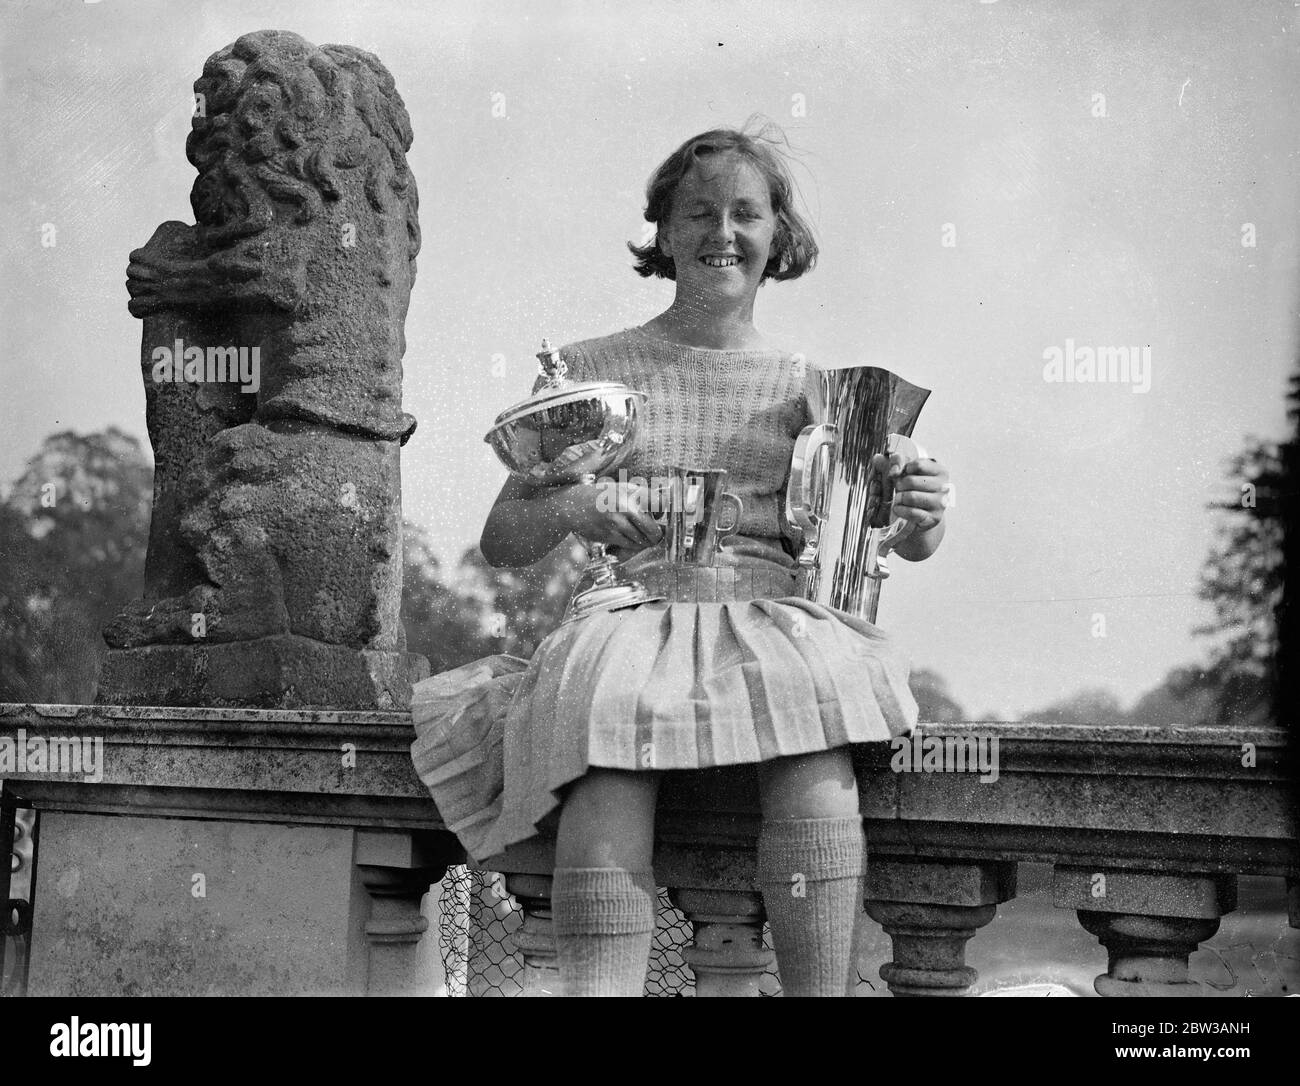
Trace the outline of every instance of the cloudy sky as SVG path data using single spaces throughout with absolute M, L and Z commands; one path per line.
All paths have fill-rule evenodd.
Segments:
M 924 565 L 897 563 L 880 614 L 920 665 L 938 669 L 971 712 L 1027 710 L 1086 686 L 1109 686 L 1127 702 L 1203 651 L 1189 631 L 1207 615 L 1193 593 L 1213 527 L 1204 504 L 1236 489 L 1222 465 L 1247 434 L 1282 436 L 1284 382 L 1296 352 L 1299 22 L 1292 2 L 852 3 L 560 3 L 105 0 L 101 3 L 3 3 L 3 326 L 0 479 L 10 480 L 51 430 L 120 427 L 146 440 L 138 364 L 140 324 L 126 313 L 125 258 L 165 219 L 191 220 L 185 143 L 193 83 L 206 56 L 246 31 L 274 27 L 374 51 L 391 69 L 412 116 L 424 242 L 407 328 L 405 405 L 421 422 L 404 455 L 404 505 L 449 561 L 474 542 L 504 473 L 480 438 L 497 411 L 527 392 L 541 336 L 570 341 L 645 322 L 668 304 L 671 287 L 634 276 L 624 242 L 640 238 L 643 185 L 654 166 L 687 136 L 760 113 L 781 124 L 800 155 L 797 176 L 823 248 L 813 275 L 762 289 L 755 319 L 762 330 L 826 365 L 880 364 L 933 391 L 915 436 L 951 467 L 958 497 L 943 550 Z M 1067 345 L 1150 347 L 1150 388 L 1044 381 L 1044 355 Z

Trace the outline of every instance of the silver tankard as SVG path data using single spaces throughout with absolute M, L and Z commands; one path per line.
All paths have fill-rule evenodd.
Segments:
M 910 521 L 892 516 L 893 485 L 888 476 L 872 466 L 875 455 L 902 452 L 907 460 L 917 457 L 916 445 L 909 439 L 929 392 L 880 367 L 860 366 L 818 372 L 809 399 L 816 424 L 804 428 L 796 442 L 786 496 L 786 517 L 803 532 L 801 595 L 875 623 L 881 582 L 889 573 L 884 556 L 910 531 Z
M 725 469 L 702 469 L 682 467 L 661 468 L 651 477 L 652 513 L 663 531 L 663 539 L 659 546 L 667 560 L 675 564 L 708 566 L 712 564 L 723 538 L 737 531 L 743 511 L 743 502 L 734 494 L 724 490 L 728 473 Z

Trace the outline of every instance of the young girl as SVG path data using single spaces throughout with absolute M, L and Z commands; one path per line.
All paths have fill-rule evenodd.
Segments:
M 512 478 L 502 489 L 484 527 L 480 549 L 494 567 L 537 563 L 571 533 L 610 545 L 629 573 L 667 601 L 589 616 L 554 630 L 528 663 L 499 656 L 425 681 L 415 690 L 416 762 L 444 817 L 477 859 L 535 835 L 538 823 L 560 805 L 552 904 L 562 984 L 567 995 L 640 995 L 657 907 L 652 862 L 656 800 L 663 772 L 756 762 L 763 818 L 757 869 L 785 995 L 846 995 L 866 851 L 849 744 L 885 740 L 910 730 L 917 718 L 906 663 L 878 627 L 796 595 L 796 532 L 783 517 L 783 494 L 795 438 L 810 419 L 802 358 L 770 347 L 752 321 L 756 294 L 765 279 L 794 279 L 813 267 L 818 247 L 795 207 L 787 165 L 772 140 L 718 129 L 689 139 L 658 167 L 648 186 L 645 218 L 658 228 L 653 242 L 634 251 L 637 273 L 675 281 L 673 305 L 642 326 L 561 348 L 571 378 L 615 380 L 648 394 L 624 477 L 652 477 L 661 464 L 728 469 L 727 488 L 743 500 L 743 517 L 710 569 L 669 565 L 653 548 L 661 536 L 642 487 L 622 482 L 537 489 Z M 942 540 L 947 473 L 935 460 L 893 461 L 897 511 L 913 525 L 898 554 L 913 561 L 927 558 Z

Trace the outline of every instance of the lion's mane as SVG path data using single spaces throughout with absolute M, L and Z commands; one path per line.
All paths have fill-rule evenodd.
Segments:
M 390 73 L 374 55 L 354 47 L 337 45 L 315 46 L 295 34 L 278 30 L 249 33 L 210 57 L 194 87 L 199 104 L 186 145 L 188 160 L 199 170 L 191 194 L 191 204 L 204 242 L 215 247 L 266 229 L 273 220 L 273 199 L 296 206 L 298 222 L 308 222 L 321 212 L 323 202 L 341 198 L 340 171 L 362 169 L 368 203 L 379 213 L 393 212 L 388 193 L 404 204 L 409 256 L 413 261 L 420 247 L 417 188 L 405 158 L 413 140 L 409 117 Z

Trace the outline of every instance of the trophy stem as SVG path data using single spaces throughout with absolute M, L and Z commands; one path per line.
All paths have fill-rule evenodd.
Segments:
M 583 571 L 582 580 L 590 580 L 590 586 L 576 594 L 570 603 L 567 621 L 573 621 L 600 611 L 621 609 L 664 600 L 662 595 L 653 595 L 638 581 L 626 579 L 618 567 L 618 559 L 608 553 L 603 543 L 587 542 L 589 561 Z
M 593 542 L 588 545 L 588 563 L 585 569 L 597 587 L 608 587 L 618 582 L 618 574 L 616 570 L 617 559 L 607 553 L 605 544 L 600 542 Z
M 604 542 L 584 540 L 588 553 L 588 561 L 583 573 L 583 579 L 590 579 L 590 586 L 574 596 L 570 604 L 568 621 L 572 621 L 600 611 L 621 609 L 664 600 L 663 596 L 652 595 L 639 581 L 626 579 L 618 567 L 618 559 L 609 553 Z M 593 485 L 596 477 L 592 474 L 584 474 L 581 480 L 585 485 Z

